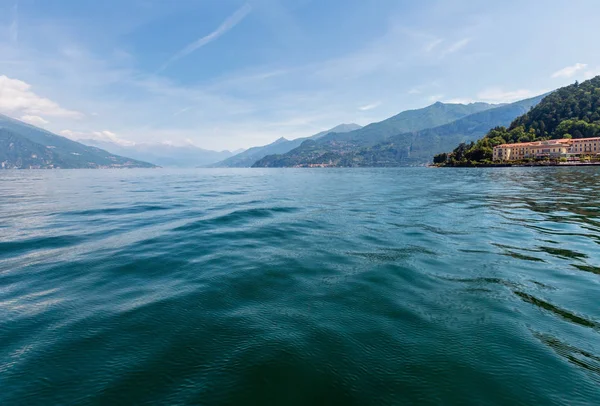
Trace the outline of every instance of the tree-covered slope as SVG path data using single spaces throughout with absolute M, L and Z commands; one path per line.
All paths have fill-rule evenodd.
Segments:
M 516 117 L 526 112 L 541 100 L 541 97 L 526 100 L 511 104 L 484 110 L 459 119 L 447 124 L 423 130 L 403 133 L 388 137 L 386 141 L 371 146 L 360 146 L 347 142 L 338 141 L 335 145 L 336 149 L 324 148 L 322 144 L 306 142 L 292 154 L 269 157 L 257 162 L 256 166 L 276 167 L 320 165 L 350 167 L 368 167 L 418 165 L 430 162 L 432 156 L 436 153 L 450 148 L 458 142 L 474 140 L 482 136 L 491 128 L 498 125 L 507 125 Z
M 213 167 L 251 167 L 254 163 L 268 155 L 277 154 L 284 154 L 298 147 L 305 141 L 311 139 L 315 140 L 331 133 L 345 133 L 362 128 L 357 124 L 341 124 L 329 130 L 321 132 L 310 137 L 301 138 L 293 140 L 289 140 L 281 138 L 270 144 L 264 146 L 254 147 L 240 153 L 234 156 L 217 163 L 209 165 Z
M 600 76 L 581 83 L 577 83 L 559 89 L 544 97 L 542 101 L 534 108 L 514 120 L 508 127 L 500 126 L 492 129 L 480 140 L 466 144 L 461 142 L 451 153 L 442 153 L 434 157 L 434 162 L 441 165 L 456 166 L 467 166 L 491 163 L 493 151 L 493 147 L 506 143 L 527 142 L 564 138 L 583 138 L 600 136 Z
M 11 132 L 5 129 L 0 129 L 0 169 L 15 169 L 35 167 L 45 168 L 50 167 L 48 163 L 53 161 L 57 166 L 63 163 L 60 159 L 54 155 L 53 151 L 39 144 L 34 143 L 26 138 Z
M 111 154 L 99 148 L 84 145 L 22 122 L 0 115 L 0 131 L 2 142 L 2 148 L 0 158 L 3 168 L 27 168 L 31 167 L 52 168 L 132 168 L 137 167 L 150 168 L 156 165 Z
M 600 76 L 586 81 L 561 88 L 550 94 L 534 109 L 515 120 L 510 126 L 509 131 L 521 126 L 525 132 L 534 131 L 537 138 L 561 138 L 567 133 L 572 132 L 572 138 L 582 138 L 600 135 Z M 588 124 L 583 125 L 579 121 Z

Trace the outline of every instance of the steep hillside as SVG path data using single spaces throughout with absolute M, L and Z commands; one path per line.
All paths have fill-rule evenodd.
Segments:
M 257 167 L 313 166 L 313 165 L 350 167 L 361 166 L 371 167 L 386 166 L 419 165 L 429 162 L 434 154 L 445 150 L 458 142 L 473 140 L 479 138 L 492 128 L 499 125 L 507 125 L 516 117 L 526 112 L 540 101 L 542 96 L 478 112 L 444 125 L 429 129 L 399 134 L 390 137 L 384 142 L 369 146 L 358 146 L 349 142 L 338 141 L 333 147 L 315 142 L 302 144 L 299 148 L 284 155 L 267 157 L 256 163 Z
M 561 138 L 568 133 L 574 138 L 580 138 L 596 136 L 600 135 L 600 75 L 587 81 L 561 88 L 547 96 L 536 108 L 516 119 L 510 126 L 509 131 L 521 126 L 525 132 L 534 131 L 537 138 Z
M 513 121 L 508 128 L 501 126 L 492 129 L 481 139 L 476 142 L 458 144 L 452 153 L 442 153 L 434 157 L 434 162 L 439 165 L 456 166 L 470 166 L 491 163 L 492 159 L 493 147 L 506 143 L 529 142 L 550 139 L 600 137 L 600 75 L 590 80 L 561 88 L 546 96 L 537 106 Z
M 254 163 L 268 155 L 275 154 L 284 154 L 298 147 L 305 141 L 311 139 L 318 139 L 330 133 L 345 133 L 362 128 L 359 124 L 341 124 L 329 130 L 321 132 L 310 137 L 301 138 L 293 140 L 289 140 L 281 138 L 270 144 L 263 146 L 251 148 L 225 160 L 209 166 L 216 167 L 251 167 Z
M 132 168 L 138 167 L 145 168 L 155 167 L 155 165 L 111 154 L 99 148 L 87 146 L 22 122 L 0 115 L 0 140 L 1 144 L 0 155 L 1 168 L 8 169 L 13 168 L 18 169 L 34 167 L 47 168 Z

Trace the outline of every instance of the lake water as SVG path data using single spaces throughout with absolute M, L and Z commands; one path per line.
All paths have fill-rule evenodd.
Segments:
M 386 169 L 43 171 L 0 171 L 0 405 L 176 404 L 251 405 L 514 404 L 600 404 L 600 168 Z

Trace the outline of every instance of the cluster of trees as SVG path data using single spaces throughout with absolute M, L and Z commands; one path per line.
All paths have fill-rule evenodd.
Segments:
M 564 121 L 582 121 L 588 124 L 600 124 L 600 75 L 583 83 L 578 83 L 562 88 L 550 94 L 534 109 L 514 121 L 511 127 L 523 126 L 527 130 L 532 129 L 536 132 L 536 136 L 542 138 L 563 138 L 558 129 Z M 579 134 L 569 133 L 575 138 L 582 138 L 587 136 L 583 133 Z
M 561 122 L 557 127 L 554 136 L 551 138 L 588 138 L 600 136 L 600 121 L 594 122 L 589 122 L 579 119 L 569 119 Z
M 493 147 L 501 144 L 540 141 L 551 139 L 600 137 L 600 75 L 581 84 L 577 83 L 560 89 L 545 97 L 542 102 L 525 114 L 517 118 L 508 128 L 502 127 L 497 127 L 488 132 L 485 137 L 475 142 L 461 144 L 450 153 L 437 154 L 434 158 L 434 163 L 439 165 L 454 166 L 473 166 L 492 162 Z
M 434 164 L 445 164 L 449 166 L 475 166 L 479 164 L 491 164 L 493 159 L 493 148 L 496 146 L 509 143 L 524 142 L 529 142 L 537 140 L 534 130 L 525 131 L 524 126 L 518 126 L 512 129 L 508 129 L 505 127 L 496 127 L 481 139 L 475 142 L 466 143 L 462 143 L 450 153 L 444 153 L 434 156 Z

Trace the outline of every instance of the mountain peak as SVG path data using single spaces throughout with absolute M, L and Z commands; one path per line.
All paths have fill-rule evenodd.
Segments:
M 272 144 L 276 144 L 284 142 L 288 142 L 288 140 L 284 137 L 280 137 L 280 138 L 273 142 Z

